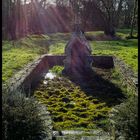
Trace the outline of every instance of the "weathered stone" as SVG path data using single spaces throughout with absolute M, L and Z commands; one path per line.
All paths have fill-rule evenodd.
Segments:
M 60 136 L 56 137 L 56 140 L 81 140 L 81 136 L 69 135 L 71 136 Z
M 78 130 L 80 131 L 76 130 L 64 130 L 66 131 L 61 131 L 62 135 L 69 135 L 67 134 L 72 135 L 76 135 L 83 134 L 85 132 L 83 131 L 82 131 Z
M 110 140 L 110 137 L 108 136 L 84 136 L 80 139 L 83 140 Z
M 126 65 L 123 61 L 115 57 L 113 57 L 114 64 L 115 66 L 120 72 L 124 81 L 123 84 L 128 86 L 127 87 L 127 88 L 130 92 L 130 90 L 134 93 L 138 94 L 138 79 L 136 73 L 135 75 L 131 68 L 130 67 Z
M 60 136 L 60 135 L 59 131 L 53 131 L 53 137 Z
M 82 75 L 89 71 L 92 71 L 91 64 L 92 61 L 86 56 L 89 56 L 91 53 L 91 49 L 84 35 L 85 34 L 74 32 L 74 35 L 73 33 L 72 37 L 68 43 L 65 48 L 66 59 L 64 61 L 64 67 L 63 74 L 69 75 L 72 76 L 81 77 L 81 75 Z
M 108 136 L 104 136 L 106 135 L 102 136 L 81 136 L 69 135 L 71 136 L 67 135 L 69 136 L 56 136 L 55 139 L 58 140 L 110 140 L 112 139 Z

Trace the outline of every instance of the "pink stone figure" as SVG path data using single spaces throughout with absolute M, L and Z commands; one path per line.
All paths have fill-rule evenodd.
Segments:
M 64 69 L 63 73 L 67 75 L 72 76 L 81 77 L 83 75 L 87 74 L 87 72 L 92 71 L 92 65 L 91 67 L 92 62 L 90 61 L 88 56 L 92 55 L 91 54 L 91 49 L 83 33 L 79 30 L 76 31 L 78 32 L 74 32 L 71 39 L 70 40 L 66 46 L 65 50 L 66 58 L 64 61 Z

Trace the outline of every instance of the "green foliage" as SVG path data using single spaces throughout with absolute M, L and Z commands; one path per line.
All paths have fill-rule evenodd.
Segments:
M 62 66 L 56 66 L 58 65 L 54 66 L 49 70 L 53 73 L 54 73 L 59 76 L 62 76 L 62 70 L 65 68 Z
M 91 36 L 105 35 L 104 34 L 104 32 L 102 31 L 95 31 L 91 32 L 86 32 L 86 35 Z
M 121 38 L 125 38 L 129 36 L 130 32 L 131 29 L 121 28 L 123 29 L 117 29 L 117 35 L 121 37 Z M 138 31 L 134 29 L 133 32 L 134 36 L 137 36 L 138 32 Z
M 37 139 L 39 140 L 43 138 L 44 125 L 42 120 L 39 115 L 40 111 L 38 107 L 39 104 L 32 98 L 25 98 L 23 94 L 25 94 L 18 91 L 12 92 L 14 93 L 10 93 L 3 91 L 2 102 L 2 138 L 5 140 L 19 140 L 24 139 L 33 140 Z
M 114 108 L 114 109 L 111 113 L 114 115 L 111 115 L 111 122 L 113 122 L 115 128 L 116 134 L 117 137 L 122 136 L 126 139 L 129 140 L 134 140 L 138 139 L 138 97 L 136 96 L 132 96 L 130 97 L 122 103 Z
M 65 41 L 65 44 L 67 40 L 68 41 L 70 39 L 71 35 L 70 33 L 51 33 L 53 34 L 49 34 L 50 39 L 51 41 L 57 43 L 55 42 L 60 43 L 62 42 L 63 44 Z
M 64 54 L 64 49 L 66 45 L 66 43 L 58 43 L 50 45 L 49 50 L 49 54 Z

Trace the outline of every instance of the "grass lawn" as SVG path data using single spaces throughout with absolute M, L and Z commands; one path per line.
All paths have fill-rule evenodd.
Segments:
M 10 41 L 3 41 L 2 48 L 2 79 L 3 83 L 7 81 L 10 78 L 18 71 L 22 69 L 26 64 L 43 54 L 47 53 L 52 54 L 62 54 L 64 53 L 64 49 L 66 44 L 70 38 L 70 34 L 68 33 L 65 34 L 61 33 L 55 33 L 57 34 L 39 35 L 31 35 L 14 42 Z M 92 50 L 93 55 L 114 55 L 121 58 L 122 59 L 133 69 L 136 74 L 138 70 L 138 40 L 136 39 L 128 40 L 124 37 L 128 36 L 129 30 L 127 29 L 120 29 L 122 30 L 117 30 L 117 35 L 121 37 L 122 39 L 123 40 L 115 41 L 90 41 L 90 44 L 93 51 Z M 95 32 L 88 32 L 87 34 L 96 36 L 104 33 L 101 31 L 97 31 Z M 136 30 L 135 33 L 136 35 Z
M 22 69 L 26 64 L 32 61 L 36 58 L 37 58 L 42 54 L 47 52 L 47 48 L 43 46 L 35 44 L 34 37 L 30 38 L 27 37 L 27 38 L 22 39 L 18 41 L 13 42 L 11 41 L 3 41 L 2 48 L 2 81 L 3 83 L 7 81 L 10 78 L 18 71 Z M 39 40 L 43 41 L 43 39 L 37 39 L 39 43 Z
M 136 74 L 138 70 L 138 41 L 135 39 L 132 40 L 128 40 L 112 41 L 91 41 L 90 44 L 92 48 L 92 54 L 95 55 L 111 55 L 121 58 L 119 59 L 125 60 L 123 61 L 133 69 Z

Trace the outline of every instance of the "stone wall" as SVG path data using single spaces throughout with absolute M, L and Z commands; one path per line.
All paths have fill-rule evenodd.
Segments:
M 109 133 L 106 132 L 101 129 L 93 129 L 92 131 L 92 129 L 88 131 L 80 130 L 67 130 L 57 131 L 53 131 L 53 136 L 54 140 L 111 140 L 111 138 L 109 134 Z
M 7 82 L 9 84 L 6 87 L 8 86 L 8 90 L 11 91 L 13 91 L 17 89 L 21 89 L 25 91 L 27 94 L 30 93 L 30 89 L 34 86 L 35 86 L 37 82 L 41 79 L 43 73 L 47 71 L 48 69 L 48 62 L 43 60 L 45 60 L 45 55 L 44 55 L 39 58 L 28 64 L 25 68 L 17 73 Z
M 113 57 L 114 64 L 115 68 L 117 68 L 122 76 L 123 80 L 122 79 L 123 83 L 121 83 L 127 86 L 127 90 L 130 92 L 132 92 L 138 94 L 138 76 L 135 74 L 134 73 L 130 67 L 128 66 L 121 60 L 119 58 Z
M 106 69 L 113 68 L 114 66 L 114 64 L 112 56 L 94 56 L 90 55 L 92 56 L 88 56 L 90 60 L 91 58 L 93 61 L 93 66 L 100 68 L 108 68 Z M 46 55 L 45 58 L 47 59 L 45 59 L 48 63 L 49 68 L 54 66 L 55 65 L 59 65 L 63 66 L 64 64 L 63 62 L 66 57 L 65 55 Z
M 96 67 L 100 68 L 109 69 L 114 67 L 114 64 L 112 56 L 90 56 L 90 57 L 93 61 L 93 66 Z

